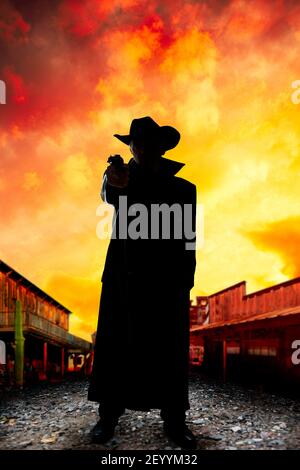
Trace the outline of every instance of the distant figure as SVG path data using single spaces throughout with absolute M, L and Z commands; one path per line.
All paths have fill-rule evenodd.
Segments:
M 89 376 L 91 375 L 93 360 L 93 355 L 90 351 L 85 358 L 84 363 L 82 367 L 84 371 L 84 375 Z
M 7 355 L 7 360 L 6 364 L 7 372 L 8 384 L 9 386 L 13 386 L 15 383 L 15 370 L 14 372 L 15 362 L 13 358 L 12 358 L 10 354 Z
M 152 408 L 158 408 L 164 423 L 164 432 L 179 446 L 189 448 L 196 448 L 196 439 L 185 423 L 185 411 L 190 408 L 188 393 L 189 351 L 189 319 L 190 289 L 194 286 L 196 226 L 196 185 L 175 175 L 185 164 L 161 157 L 166 151 L 175 147 L 180 139 L 180 133 L 173 127 L 159 125 L 149 116 L 132 120 L 129 135 L 113 135 L 130 147 L 133 158 L 125 165 L 120 157 L 104 173 L 101 195 L 104 201 L 115 206 L 114 224 L 115 237 L 111 237 L 102 278 L 102 288 L 96 337 L 93 366 L 88 393 L 88 400 L 99 402 L 100 419 L 92 431 L 94 442 L 105 442 L 113 436 L 118 419 L 126 409 L 148 411 Z M 125 238 L 119 235 L 125 231 L 120 221 L 125 219 L 119 196 L 126 196 L 128 210 L 126 231 L 139 214 L 139 203 L 148 209 L 149 237 L 129 235 Z M 159 230 L 159 236 L 151 238 L 151 228 L 156 229 L 157 223 L 151 215 L 151 210 L 162 203 L 166 212 L 162 212 L 162 229 L 169 215 L 171 229 L 169 238 L 163 235 L 163 230 Z M 194 232 L 194 238 L 186 238 L 183 225 L 185 203 L 191 208 L 188 230 Z M 183 233 L 180 238 L 175 238 L 175 226 L 181 226 Z M 186 242 L 192 243 L 192 248 L 187 249 Z M 174 215 L 172 209 L 174 203 L 177 207 Z M 182 221 L 178 209 L 182 211 Z
M 36 377 L 35 369 L 34 369 L 32 361 L 27 357 L 26 357 L 24 361 L 24 374 L 25 382 L 29 384 L 34 382 Z
M 6 343 L 4 341 L 0 340 L 0 365 L 1 365 L 5 366 L 6 362 Z
M 3 385 L 5 380 L 6 362 L 6 345 L 4 341 L 0 340 L 0 386 L 2 386 Z

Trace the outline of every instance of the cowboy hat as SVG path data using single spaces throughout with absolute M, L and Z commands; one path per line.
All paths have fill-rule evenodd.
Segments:
M 153 139 L 158 139 L 161 143 L 165 151 L 169 150 L 175 147 L 178 143 L 180 139 L 180 134 L 174 127 L 170 126 L 159 126 L 150 116 L 146 116 L 141 118 L 133 119 L 130 128 L 129 135 L 124 135 L 114 134 L 114 136 L 124 143 L 129 145 L 132 139 L 140 139 L 150 141 Z

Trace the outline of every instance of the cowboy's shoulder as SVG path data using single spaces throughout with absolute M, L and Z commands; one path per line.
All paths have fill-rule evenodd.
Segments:
M 184 189 L 191 191 L 195 191 L 196 189 L 196 185 L 190 181 L 181 177 L 175 176 L 174 176 L 173 180 L 175 185 Z

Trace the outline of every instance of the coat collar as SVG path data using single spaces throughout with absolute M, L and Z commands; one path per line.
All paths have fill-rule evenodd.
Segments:
M 168 176 L 174 176 L 185 164 L 185 163 L 180 162 L 161 157 L 161 161 L 160 159 L 161 165 L 160 174 L 162 174 Z M 135 161 L 133 157 L 129 160 L 128 164 L 133 170 L 138 169 L 138 165 Z

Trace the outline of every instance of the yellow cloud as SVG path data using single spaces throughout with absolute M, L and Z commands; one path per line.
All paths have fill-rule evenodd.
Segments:
M 70 317 L 70 332 L 83 337 L 90 341 L 90 335 L 94 332 L 98 317 L 99 301 L 101 290 L 101 284 L 100 279 L 95 279 L 79 277 L 62 274 L 51 275 L 47 282 L 45 290 L 52 296 L 59 301 L 73 312 Z
M 61 163 L 57 167 L 57 171 L 60 175 L 63 183 L 69 190 L 76 192 L 80 192 L 85 190 L 90 187 L 93 176 L 92 170 L 89 164 L 87 157 L 82 153 L 77 153 L 79 154 L 70 155 Z
M 22 186 L 25 190 L 29 190 L 36 189 L 41 186 L 42 182 L 39 176 L 36 172 L 32 171 L 33 172 L 26 172 L 24 175 L 24 181 Z
M 291 217 L 267 224 L 264 226 L 255 230 L 250 230 L 244 232 L 260 250 L 269 251 L 273 252 L 279 255 L 283 262 L 282 272 L 287 276 L 291 278 L 296 277 L 300 275 L 300 256 L 299 252 L 300 236 L 300 216 L 296 217 Z

